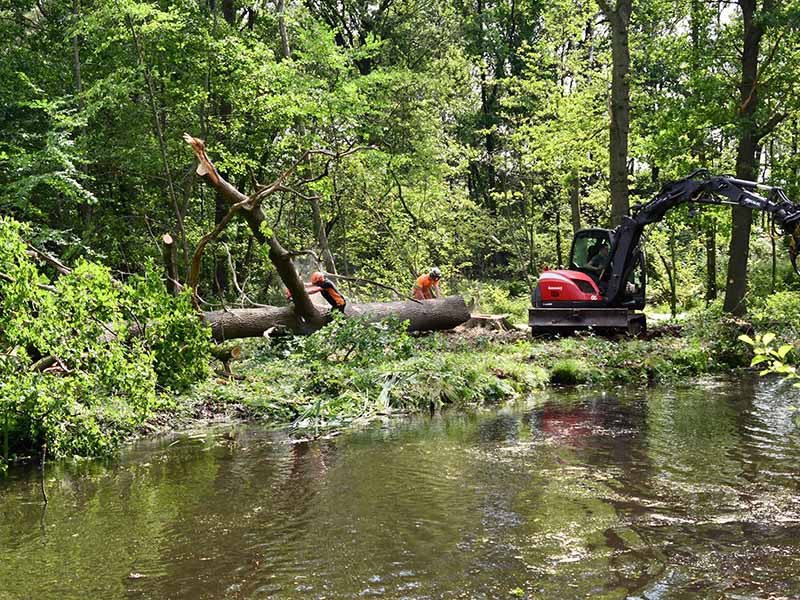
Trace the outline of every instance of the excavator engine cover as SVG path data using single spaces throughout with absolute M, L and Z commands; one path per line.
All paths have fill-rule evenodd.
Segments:
M 579 271 L 560 269 L 561 270 L 544 271 L 540 277 L 537 285 L 539 300 L 537 305 L 542 307 L 561 306 L 567 306 L 576 303 L 583 305 L 602 302 L 602 297 L 599 288 L 591 276 Z

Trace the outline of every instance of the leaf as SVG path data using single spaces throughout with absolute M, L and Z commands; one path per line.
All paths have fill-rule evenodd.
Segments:
M 738 336 L 738 340 L 739 340 L 749 345 L 754 346 L 755 342 L 752 338 L 747 335 L 742 335 Z
M 750 366 L 755 366 L 759 364 L 768 360 L 769 358 L 768 356 L 763 354 L 759 354 L 752 359 Z
M 776 337 L 774 333 L 770 332 L 764 334 L 761 341 L 765 346 L 770 344 L 775 338 Z
M 786 356 L 793 348 L 793 346 L 788 344 L 784 344 L 786 345 L 782 345 L 778 350 L 777 353 L 781 360 L 783 360 Z

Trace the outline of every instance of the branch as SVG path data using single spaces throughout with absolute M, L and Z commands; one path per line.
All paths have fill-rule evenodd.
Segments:
M 248 198 L 233 205 L 222 219 L 212 231 L 204 235 L 198 243 L 192 259 L 191 268 L 187 284 L 192 290 L 196 289 L 198 280 L 201 260 L 207 244 L 217 237 L 227 226 L 229 222 L 237 212 L 249 203 Z
M 268 305 L 257 303 L 252 300 L 240 286 L 230 250 L 227 244 L 223 242 L 222 244 L 225 249 L 227 256 L 227 261 L 231 272 L 234 285 L 237 291 L 240 295 L 240 303 L 243 308 L 245 303 L 241 300 L 247 300 L 251 306 L 258 307 L 268 307 Z
M 766 123 L 757 130 L 756 135 L 756 142 L 758 142 L 771 133 L 780 122 L 784 120 L 788 116 L 784 113 L 777 113 L 770 118 Z
M 54 286 L 38 283 L 35 285 L 40 289 L 53 293 L 57 293 L 57 289 Z M 4 280 L 10 283 L 16 283 L 15 279 L 9 275 L 3 272 L 0 272 L 0 279 Z
M 303 162 L 313 155 L 323 155 L 335 158 L 345 157 L 366 147 L 355 147 L 341 153 L 320 149 L 306 150 L 300 158 L 282 172 L 278 176 L 270 185 L 257 187 L 252 195 L 248 196 L 238 190 L 221 176 L 207 155 L 204 141 L 185 133 L 183 138 L 191 147 L 198 161 L 197 174 L 208 177 L 209 181 L 217 188 L 229 204 L 242 214 L 259 243 L 269 245 L 269 257 L 282 281 L 293 295 L 295 313 L 305 322 L 318 321 L 321 316 L 309 297 L 288 253 L 274 234 L 266 237 L 260 226 L 266 221 L 266 216 L 260 206 L 263 199 L 286 187 L 285 181 L 297 168 Z M 201 240 L 203 246 L 218 235 L 233 215 L 229 213 L 216 229 Z M 192 262 L 192 274 L 188 280 L 195 282 L 194 290 L 199 272 L 199 257 L 203 251 L 199 247 Z
M 359 283 L 363 283 L 373 285 L 394 292 L 398 297 L 420 303 L 419 300 L 404 294 L 395 288 L 370 279 L 335 274 L 327 272 L 323 274 L 327 277 Z M 313 254 L 313 252 L 307 251 L 308 254 Z
M 29 252 L 52 266 L 60 273 L 65 275 L 71 273 L 72 269 L 63 264 L 61 261 L 49 254 L 36 248 L 31 244 L 27 242 L 27 247 Z
M 178 203 L 168 158 L 166 141 L 161 123 L 160 112 L 156 100 L 156 94 L 150 65 L 147 61 L 130 13 L 126 11 L 124 16 L 126 24 L 130 32 L 133 44 L 138 56 L 139 64 L 142 69 L 148 92 L 152 114 L 154 129 L 161 153 L 164 172 L 168 185 L 168 195 L 176 217 L 177 225 L 181 239 L 184 259 L 188 261 L 188 246 L 183 217 Z
M 613 12 L 610 6 L 606 0 L 597 0 L 597 3 L 600 9 L 604 14 L 608 20 L 611 20 Z
M 54 355 L 48 355 L 35 362 L 28 368 L 32 371 L 36 371 L 40 372 L 55 365 L 57 361 Z
M 402 186 L 399 180 L 394 172 L 392 172 L 392 176 L 395 182 L 397 187 L 398 195 L 399 199 L 404 210 L 412 220 L 415 228 L 418 227 L 418 219 L 412 212 L 407 205 L 402 192 Z
M 207 176 L 214 187 L 216 187 L 227 201 L 231 205 L 250 199 L 246 195 L 241 192 L 223 178 L 221 176 L 206 154 L 204 141 L 198 138 L 195 138 L 188 133 L 184 133 L 183 137 L 186 143 L 190 145 L 198 161 L 195 171 L 198 176 Z
M 307 196 L 303 194 L 297 190 L 291 187 L 283 185 L 279 185 L 276 191 L 290 193 L 304 200 L 310 201 L 315 200 L 319 200 L 320 196 L 316 195 L 312 196 Z

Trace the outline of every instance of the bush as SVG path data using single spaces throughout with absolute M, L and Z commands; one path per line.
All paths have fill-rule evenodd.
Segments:
M 472 282 L 463 293 L 473 300 L 478 311 L 491 314 L 508 314 L 514 322 L 525 322 L 527 318 L 527 311 L 530 306 L 527 283 L 526 281 L 516 281 L 508 283 Z
M 584 383 L 589 379 L 588 375 L 584 370 L 582 365 L 579 361 L 572 359 L 563 359 L 556 362 L 551 369 L 550 374 L 550 382 L 554 384 L 567 385 L 572 385 Z
M 309 336 L 296 341 L 296 357 L 304 363 L 323 362 L 329 363 L 346 362 L 352 365 L 365 365 L 381 361 L 402 359 L 410 356 L 413 349 L 413 342 L 407 332 L 408 322 L 402 321 L 395 317 L 390 317 L 378 323 L 370 322 L 363 318 L 346 318 L 338 312 L 334 311 L 332 321 L 320 330 Z
M 708 357 L 708 371 L 719 371 L 731 368 L 747 367 L 752 357 L 752 351 L 738 340 L 740 335 L 748 333 L 751 329 L 750 324 L 722 311 L 722 300 L 717 300 L 707 307 L 692 314 L 686 322 L 686 333 L 690 342 L 699 345 L 705 352 Z
M 107 267 L 83 261 L 51 285 L 42 277 L 25 252 L 26 227 L 11 220 L 0 219 L 0 311 L 0 426 L 3 441 L 1 463 L 15 454 L 31 453 L 46 445 L 51 456 L 105 454 L 121 439 L 135 430 L 151 415 L 156 399 L 156 381 L 171 387 L 184 387 L 206 373 L 210 336 L 209 329 L 201 324 L 186 296 L 176 299 L 167 295 L 157 276 L 151 274 L 124 284 L 113 280 Z M 41 368 L 33 367 L 42 358 Z
M 800 292 L 778 292 L 763 299 L 751 310 L 753 321 L 757 329 L 764 331 L 768 330 L 774 332 L 783 338 L 796 340 L 800 335 Z
M 211 330 L 199 317 L 192 307 L 191 294 L 188 290 L 176 296 L 167 293 L 154 265 L 149 264 L 144 276 L 132 277 L 126 284 L 127 297 L 125 301 L 127 311 L 144 330 L 142 336 L 146 347 L 153 353 L 155 373 L 160 386 L 174 390 L 181 390 L 207 377 L 209 372 Z

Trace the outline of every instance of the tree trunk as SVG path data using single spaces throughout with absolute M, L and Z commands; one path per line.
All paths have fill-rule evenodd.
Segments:
M 740 0 L 744 26 L 744 42 L 741 60 L 740 104 L 738 117 L 739 139 L 736 163 L 736 176 L 741 179 L 755 180 L 757 171 L 756 153 L 758 142 L 758 136 L 755 120 L 755 114 L 758 103 L 758 62 L 760 42 L 763 32 L 763 26 L 759 20 L 755 18 L 756 0 Z M 749 257 L 749 244 L 752 220 L 752 209 L 736 206 L 732 210 L 732 233 L 729 252 L 724 310 L 736 315 L 746 314 L 747 265 Z
M 561 228 L 560 230 L 561 223 L 559 206 L 556 204 L 555 211 L 555 218 L 556 240 L 556 245 L 557 261 L 560 269 L 563 267 L 563 260 L 562 243 Z
M 284 59 L 288 59 L 291 57 L 291 53 L 285 21 L 285 0 L 278 0 L 276 8 L 278 19 L 279 30 L 281 41 L 281 52 Z
M 142 69 L 147 88 L 151 108 L 155 134 L 161 153 L 165 178 L 167 182 L 168 196 L 176 217 L 176 223 L 182 246 L 185 262 L 189 262 L 189 251 L 182 213 L 178 204 L 168 157 L 167 146 L 154 84 L 150 66 L 146 59 L 142 46 L 131 15 L 126 13 L 125 18 L 138 58 L 139 65 Z
M 578 232 L 581 228 L 580 201 L 580 179 L 576 170 L 571 181 L 570 192 L 571 222 L 574 234 Z
M 374 147 L 355 146 L 342 153 L 338 153 L 322 149 L 307 150 L 294 164 L 284 171 L 269 185 L 256 184 L 254 194 L 247 196 L 222 177 L 207 155 L 204 141 L 185 133 L 184 140 L 190 145 L 198 160 L 196 174 L 205 177 L 220 193 L 229 205 L 230 209 L 220 224 L 202 238 L 193 256 L 189 281 L 189 286 L 196 292 L 200 262 L 205 246 L 223 231 L 232 218 L 238 214 L 245 220 L 259 244 L 269 244 L 269 258 L 294 302 L 294 309 L 288 309 L 293 316 L 294 326 L 298 330 L 317 329 L 327 321 L 325 315 L 319 312 L 312 301 L 292 261 L 293 254 L 284 249 L 271 227 L 265 224 L 266 216 L 260 204 L 264 199 L 278 192 L 296 194 L 308 201 L 309 197 L 301 194 L 286 183 L 297 167 L 312 156 L 319 155 L 328 157 L 328 163 L 362 150 L 374 149 Z M 327 174 L 328 165 L 324 168 Z
M 716 233 L 716 223 L 710 216 L 705 228 L 705 240 L 707 271 L 706 304 L 708 304 L 717 298 L 717 288 Z
M 611 24 L 612 40 L 612 78 L 609 152 L 610 156 L 609 170 L 610 182 L 612 227 L 620 225 L 623 217 L 629 213 L 628 185 L 628 144 L 630 97 L 629 71 L 630 63 L 628 32 L 631 10 L 631 0 L 616 0 L 616 4 L 613 8 L 604 0 L 600 0 L 599 4 Z
M 469 320 L 470 313 L 461 296 L 449 296 L 440 299 L 420 301 L 404 301 L 380 303 L 369 303 L 349 305 L 346 310 L 346 317 L 363 317 L 373 323 L 392 316 L 409 321 L 409 331 L 426 331 L 451 329 Z M 301 334 L 309 334 L 321 328 L 329 319 L 329 313 L 324 319 L 317 321 L 306 320 L 296 314 L 291 306 L 285 307 L 270 307 L 209 312 L 203 313 L 204 320 L 211 326 L 214 339 L 219 342 L 224 340 L 251 337 L 260 337 L 267 331 L 272 329 L 288 331 Z
M 224 302 L 225 297 L 228 287 L 229 272 L 227 259 L 219 256 L 215 254 L 214 261 L 214 281 L 213 289 L 219 296 L 220 300 Z M 225 199 L 218 189 L 215 194 L 215 211 L 214 222 L 216 226 L 221 223 L 228 211 L 228 206 Z M 222 233 L 219 238 L 220 242 L 226 242 L 226 236 Z M 226 101 L 222 103 L 230 106 Z M 229 114 L 223 118 L 227 119 Z
M 73 62 L 74 78 L 74 88 L 77 105 L 77 114 L 82 117 L 84 110 L 84 103 L 82 79 L 82 69 L 80 53 L 82 39 L 76 32 L 72 37 Z M 78 207 L 85 232 L 90 229 L 93 211 L 92 205 L 88 202 L 81 202 Z M 80 0 L 73 0 L 73 17 L 74 21 L 73 25 L 77 32 L 81 19 L 81 5 Z M 82 127 L 80 131 L 80 137 L 85 140 L 86 136 L 86 128 Z M 86 165 L 81 165 L 80 169 L 84 174 L 86 171 Z
M 228 287 L 229 273 L 227 260 L 215 255 L 213 289 L 219 296 L 220 300 L 224 302 Z M 232 105 L 229 99 L 224 97 L 217 97 L 217 111 L 221 130 L 218 142 L 223 142 L 227 137 L 228 126 L 231 118 L 232 110 Z M 227 202 L 220 190 L 216 190 L 214 221 L 215 225 L 220 225 L 228 210 Z M 236 26 L 236 13 L 233 0 L 222 0 L 221 5 L 223 17 L 231 29 Z M 226 237 L 224 233 L 219 236 L 219 242 L 226 242 Z
M 312 210 L 312 219 L 318 246 L 320 257 L 327 272 L 336 274 L 337 272 L 334 259 L 330 250 L 325 224 L 322 217 L 320 203 L 318 197 L 314 196 L 310 198 Z
M 167 291 L 172 295 L 177 295 L 181 288 L 178 275 L 177 252 L 173 237 L 169 233 L 165 233 L 162 237 L 163 248 L 162 249 L 162 256 L 165 266 L 167 278 L 166 285 Z

